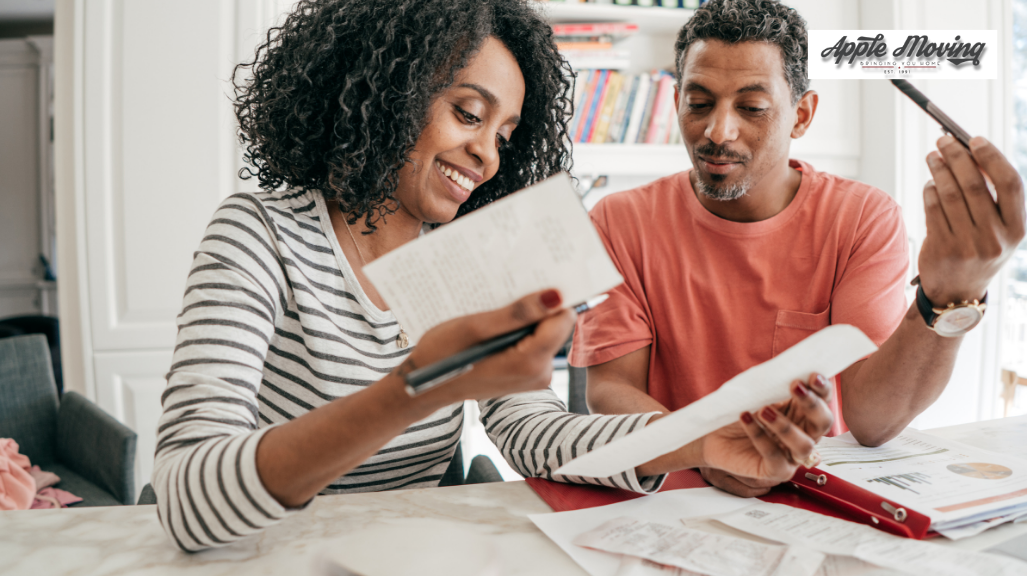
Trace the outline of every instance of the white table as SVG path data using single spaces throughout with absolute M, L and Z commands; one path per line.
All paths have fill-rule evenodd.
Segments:
M 526 515 L 552 511 L 523 481 L 453 487 L 320 497 L 308 508 L 257 536 L 224 548 L 190 555 L 177 550 L 159 526 L 154 506 L 136 506 L 0 512 L 0 575 L 54 576 L 145 574 L 205 576 L 225 574 L 301 576 L 314 573 L 315 559 L 327 546 L 369 531 L 380 531 L 415 522 L 434 522 L 442 531 L 454 526 L 486 536 L 493 544 L 504 575 L 582 575 L 586 573 L 533 525 Z M 944 545 L 980 550 L 1026 533 L 1027 523 L 999 527 L 976 537 L 954 542 L 941 539 L 934 540 Z M 460 562 L 466 544 L 454 538 L 445 551 L 451 562 Z M 449 574 L 450 565 L 438 563 L 421 567 L 420 575 Z M 958 429 L 940 430 L 947 437 L 959 439 Z M 406 549 L 402 542 L 396 542 L 396 554 Z

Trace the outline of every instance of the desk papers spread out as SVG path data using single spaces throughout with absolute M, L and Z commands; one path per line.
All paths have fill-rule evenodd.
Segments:
M 956 440 L 968 445 L 998 453 L 1027 460 L 1027 414 L 1022 416 L 1002 418 L 986 421 L 947 427 L 929 431 L 932 436 Z
M 878 447 L 861 446 L 849 433 L 833 438 L 824 438 L 817 444 L 822 460 L 819 468 L 841 479 L 928 516 L 933 529 L 944 534 L 950 530 L 1006 516 L 1013 518 L 1027 509 L 1027 460 L 989 451 L 907 428 L 894 439 Z M 954 536 L 974 535 L 970 533 L 949 532 Z
M 534 524 L 592 576 L 616 576 L 621 566 L 621 558 L 615 555 L 575 545 L 573 541 L 577 536 L 617 517 L 626 516 L 667 525 L 677 525 L 682 518 L 690 518 L 720 515 L 748 506 L 757 500 L 736 497 L 714 488 L 693 489 L 668 491 L 605 506 L 565 512 L 528 515 Z M 667 573 L 656 568 L 639 566 L 632 573 L 640 576 L 661 575 Z
M 917 576 L 928 574 L 942 576 L 1010 576 L 1027 574 L 1027 564 L 1011 558 L 941 546 L 927 542 L 893 536 L 867 526 L 779 504 L 759 503 L 717 518 L 721 522 L 736 529 L 770 540 L 834 555 L 850 556 L 892 570 Z
M 607 552 L 637 557 L 661 564 L 682 568 L 710 576 L 814 576 L 824 559 L 823 554 L 805 548 L 769 545 L 731 536 L 715 534 L 681 526 L 673 526 L 652 522 L 644 522 L 628 517 L 620 517 L 609 521 L 594 529 L 575 538 L 574 544 Z
M 608 255 L 567 175 L 558 175 L 497 201 L 384 255 L 362 269 L 389 306 L 412 341 L 417 342 L 428 329 L 453 318 L 499 308 L 535 291 L 551 288 L 560 289 L 565 305 L 575 305 L 615 287 L 623 281 Z
M 748 369 L 730 380 L 713 393 L 633 433 L 581 456 L 556 470 L 556 474 L 567 476 L 606 477 L 613 476 L 677 449 L 736 420 L 743 411 L 753 412 L 766 405 L 786 400 L 790 397 L 790 384 L 796 380 L 806 381 L 814 371 L 830 378 L 877 349 L 872 341 L 854 326 L 834 325 L 820 331 L 767 362 Z

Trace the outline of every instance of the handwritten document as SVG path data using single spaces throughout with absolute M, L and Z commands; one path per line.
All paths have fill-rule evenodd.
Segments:
M 850 556 L 869 563 L 902 573 L 920 576 L 927 574 L 942 576 L 1010 576 L 1027 574 L 1027 564 L 1011 558 L 949 547 L 890 535 L 867 526 L 780 504 L 760 503 L 716 518 L 721 522 L 736 529 L 770 540 L 834 555 Z
M 560 174 L 495 202 L 384 255 L 362 269 L 387 303 L 413 342 L 417 342 L 427 330 L 449 319 L 502 307 L 532 292 L 549 288 L 559 288 L 566 304 L 575 305 L 615 287 L 623 281 L 607 253 L 567 175 Z
M 802 548 L 768 545 L 730 536 L 714 534 L 681 526 L 675 527 L 653 522 L 643 522 L 627 516 L 613 519 L 590 531 L 580 535 L 573 541 L 577 545 L 618 554 L 623 554 L 642 558 L 658 563 L 713 576 L 771 576 L 778 575 L 813 576 L 825 558 L 823 554 Z
M 736 420 L 743 411 L 754 411 L 766 405 L 790 398 L 790 384 L 796 380 L 805 381 L 814 372 L 830 377 L 876 350 L 875 344 L 857 328 L 847 325 L 834 325 L 820 331 L 767 362 L 746 370 L 723 385 L 715 392 L 633 433 L 573 460 L 556 470 L 557 474 L 568 476 L 605 477 L 615 475 L 677 449 Z

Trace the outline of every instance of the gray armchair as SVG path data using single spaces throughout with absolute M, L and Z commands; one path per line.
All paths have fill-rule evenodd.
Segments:
M 58 475 L 62 481 L 56 486 L 84 499 L 76 507 L 130 504 L 134 502 L 134 463 L 136 447 L 136 433 L 75 392 L 68 392 L 58 399 L 47 341 L 44 336 L 37 334 L 0 339 L 0 437 L 11 438 L 18 442 L 21 453 L 29 457 L 31 463 Z

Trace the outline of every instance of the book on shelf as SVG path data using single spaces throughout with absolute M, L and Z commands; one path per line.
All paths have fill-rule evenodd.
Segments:
M 568 135 L 572 142 L 599 144 L 609 143 L 652 144 L 674 144 L 682 141 L 678 127 L 676 106 L 673 101 L 673 76 L 663 70 L 636 74 L 626 74 L 613 70 L 589 70 L 579 72 L 574 82 L 575 94 L 571 97 L 574 104 L 574 114 L 568 126 Z

